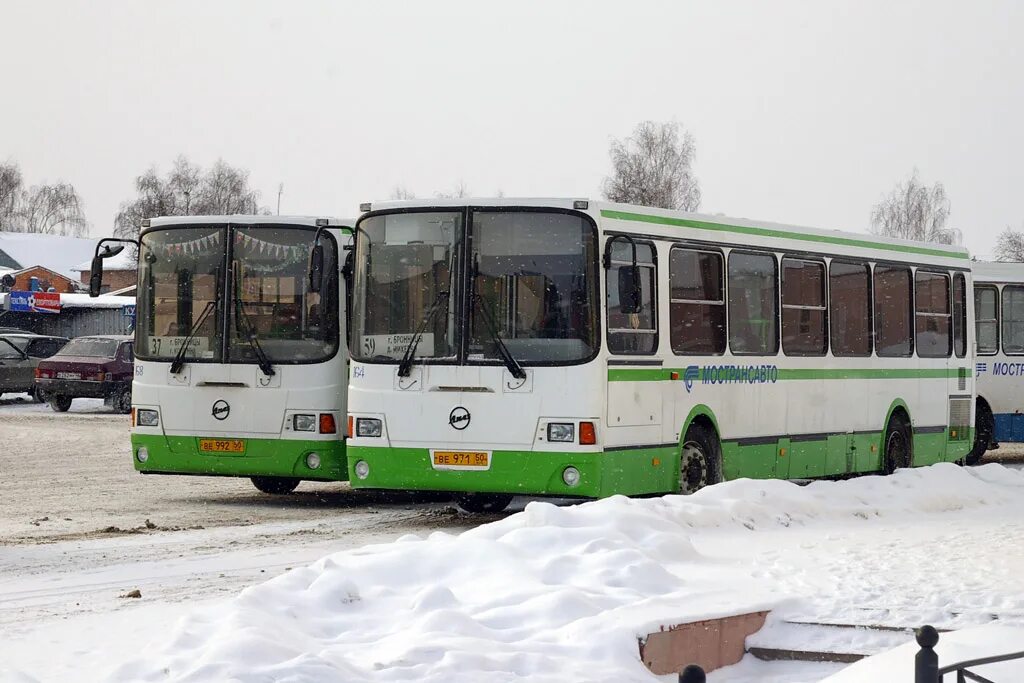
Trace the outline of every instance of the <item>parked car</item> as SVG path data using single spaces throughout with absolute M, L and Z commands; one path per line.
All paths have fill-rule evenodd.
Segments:
M 23 332 L 15 334 L 0 334 L 0 395 L 7 392 L 28 393 L 39 401 L 43 400 L 36 391 L 34 372 L 40 360 L 51 357 L 68 343 L 68 339 L 62 337 L 39 335 Z
M 37 392 L 41 392 L 54 411 L 67 412 L 74 398 L 102 398 L 118 412 L 128 414 L 131 410 L 131 384 L 134 372 L 133 338 L 129 336 L 98 335 L 74 338 L 54 356 L 38 364 L 35 373 Z

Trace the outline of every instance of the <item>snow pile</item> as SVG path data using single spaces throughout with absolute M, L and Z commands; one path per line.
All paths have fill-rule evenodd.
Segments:
M 158 636 L 137 658 L 106 673 L 102 680 L 125 681 L 466 681 L 657 681 L 638 660 L 637 637 L 665 625 L 779 605 L 790 596 L 748 569 L 702 553 L 692 540 L 701 529 L 758 537 L 745 531 L 786 531 L 835 524 L 866 525 L 875 520 L 933 517 L 947 521 L 971 510 L 1020 505 L 1024 492 L 1024 475 L 995 465 L 965 470 L 948 464 L 901 472 L 891 477 L 866 477 L 840 482 L 816 482 L 803 487 L 788 482 L 741 480 L 712 487 L 689 497 L 672 496 L 642 500 L 618 497 L 567 508 L 532 502 L 524 512 L 458 536 L 436 533 L 425 539 L 409 535 L 395 543 L 339 553 L 244 591 L 231 601 L 197 610 Z

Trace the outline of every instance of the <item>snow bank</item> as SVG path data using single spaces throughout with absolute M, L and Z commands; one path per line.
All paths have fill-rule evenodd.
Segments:
M 1024 475 L 995 465 L 964 469 L 948 464 L 896 473 L 893 477 L 869 477 L 799 486 L 789 482 L 741 480 L 712 487 L 690 497 L 672 496 L 642 500 L 617 497 L 566 508 L 531 502 L 523 512 L 457 536 L 441 533 L 338 553 L 249 589 L 225 603 L 197 610 L 161 634 L 134 660 L 105 673 L 104 681 L 371 681 L 464 682 L 528 680 L 532 682 L 657 681 L 639 662 L 636 637 L 663 625 L 777 605 L 791 596 L 726 562 L 703 555 L 690 539 L 699 530 L 726 529 L 734 533 L 821 526 L 841 520 L 853 525 L 934 515 L 943 519 L 990 506 L 1021 504 Z

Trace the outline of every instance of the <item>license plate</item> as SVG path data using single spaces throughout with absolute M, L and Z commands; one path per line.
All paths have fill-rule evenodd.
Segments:
M 76 372 L 56 372 L 56 378 L 60 379 L 64 379 L 75 380 L 81 379 L 81 374 Z
M 245 449 L 245 444 L 244 440 L 238 439 L 199 439 L 199 449 L 203 452 L 228 453 L 243 453 Z
M 464 470 L 489 470 L 491 453 L 475 451 L 471 452 L 439 451 L 432 451 L 432 464 L 435 469 Z

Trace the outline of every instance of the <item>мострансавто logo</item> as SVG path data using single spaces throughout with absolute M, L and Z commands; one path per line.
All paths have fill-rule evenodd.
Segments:
M 756 384 L 777 383 L 779 375 L 779 368 L 774 365 L 713 365 L 701 367 L 691 365 L 686 368 L 683 378 L 685 387 L 688 393 L 692 390 L 693 385 L 699 381 L 700 384 L 729 384 L 733 383 L 750 384 Z

